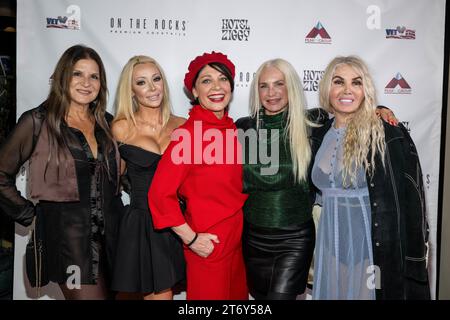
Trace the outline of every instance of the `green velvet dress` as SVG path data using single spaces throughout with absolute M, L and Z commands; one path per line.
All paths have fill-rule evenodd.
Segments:
M 262 115 L 262 120 L 260 129 L 267 129 L 267 139 L 259 141 L 259 145 L 266 142 L 269 155 L 274 145 L 279 144 L 279 162 L 278 173 L 271 175 L 261 175 L 261 169 L 269 167 L 271 164 L 261 164 L 258 151 L 258 163 L 250 164 L 250 147 L 245 147 L 244 164 L 244 192 L 250 195 L 244 206 L 244 215 L 247 222 L 257 226 L 271 228 L 288 228 L 301 225 L 312 217 L 312 208 L 309 197 L 309 187 L 306 181 L 299 184 L 295 182 L 292 170 L 292 163 L 288 137 L 286 135 L 286 112 L 273 115 Z
M 296 183 L 292 171 L 292 163 L 288 137 L 286 135 L 286 113 L 280 113 L 272 116 L 262 115 L 259 129 L 267 129 L 267 138 L 260 138 L 257 144 L 259 149 L 266 144 L 268 156 L 277 147 L 279 154 L 279 163 L 277 173 L 269 175 L 263 175 L 261 169 L 273 166 L 270 162 L 264 161 L 264 151 L 262 158 L 258 154 L 256 163 L 251 163 L 251 155 L 255 155 L 254 145 L 244 139 L 244 192 L 248 193 L 249 197 L 243 208 L 245 220 L 243 239 L 243 251 L 247 274 L 247 282 L 252 296 L 256 299 L 285 300 L 294 300 L 298 294 L 304 293 L 315 244 L 315 229 L 312 217 L 312 208 L 308 182 Z M 250 118 L 244 118 L 237 121 L 238 127 L 245 130 L 255 129 L 255 120 Z

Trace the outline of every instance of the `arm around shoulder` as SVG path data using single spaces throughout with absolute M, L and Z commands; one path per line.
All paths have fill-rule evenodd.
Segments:
M 323 124 L 329 119 L 329 115 L 328 114 L 324 109 L 320 108 L 312 108 L 307 110 L 306 111 L 306 116 L 308 120 L 316 124 Z

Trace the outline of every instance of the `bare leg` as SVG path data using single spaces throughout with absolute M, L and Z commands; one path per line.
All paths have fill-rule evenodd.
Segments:
M 170 289 L 168 289 L 158 293 L 136 293 L 122 292 L 118 292 L 116 296 L 116 300 L 173 300 L 173 291 Z
M 153 293 L 145 295 L 143 296 L 144 300 L 173 300 L 173 292 L 171 289 L 167 289 L 165 290 L 157 293 Z
M 66 300 L 105 300 L 109 298 L 109 293 L 107 289 L 102 275 L 100 274 L 96 285 L 81 285 L 81 289 L 71 289 L 67 288 L 66 284 L 61 284 L 59 285 L 61 289 Z

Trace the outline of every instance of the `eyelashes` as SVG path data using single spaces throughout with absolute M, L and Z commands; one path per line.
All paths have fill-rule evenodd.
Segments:
M 142 86 L 148 83 L 147 80 L 141 79 L 135 81 L 135 84 L 139 86 Z M 152 80 L 152 82 L 160 82 L 162 79 L 162 77 L 160 76 L 155 76 Z
M 72 73 L 72 77 L 83 77 L 83 72 L 79 71 L 75 71 Z M 98 80 L 100 79 L 99 75 L 95 74 L 92 74 L 91 76 L 90 74 L 90 78 L 94 80 Z
M 340 79 L 336 79 L 335 81 L 334 79 L 332 83 L 336 85 L 344 85 L 344 81 Z M 360 80 L 354 80 L 353 82 L 352 80 L 352 85 L 355 86 L 362 86 L 362 81 Z
M 274 83 L 274 87 L 281 87 L 285 86 L 285 83 L 281 81 L 280 82 L 276 82 Z M 268 88 L 270 86 L 266 83 L 261 83 L 259 86 L 260 89 Z

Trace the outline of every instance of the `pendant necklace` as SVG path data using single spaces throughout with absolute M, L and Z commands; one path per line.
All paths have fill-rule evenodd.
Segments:
M 149 127 L 150 127 L 150 129 L 154 132 L 156 132 L 156 129 L 158 125 L 159 124 L 153 125 L 148 121 L 140 119 L 140 122 Z

